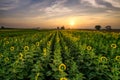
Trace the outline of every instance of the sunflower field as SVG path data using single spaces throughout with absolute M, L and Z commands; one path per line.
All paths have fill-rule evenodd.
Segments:
M 120 80 L 120 34 L 118 31 L 117 33 L 113 32 L 90 31 L 76 30 L 20 30 L 16 31 L 0 31 L 0 80 Z

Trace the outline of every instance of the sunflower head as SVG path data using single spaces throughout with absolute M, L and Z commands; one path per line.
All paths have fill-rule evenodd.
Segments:
M 62 63 L 62 64 L 59 65 L 59 71 L 63 71 L 66 70 L 66 65 Z
M 112 49 L 113 48 L 117 48 L 117 45 L 115 44 L 111 44 Z
M 6 41 L 6 44 L 9 44 L 9 41 Z
M 40 44 L 39 42 L 38 42 L 36 42 L 36 46 L 38 46 L 39 48 Z
M 87 50 L 89 51 L 93 49 L 92 48 L 91 46 L 87 46 Z
M 115 59 L 116 61 L 120 61 L 120 56 L 116 56 Z
M 28 51 L 29 49 L 29 47 L 28 46 L 24 46 L 24 51 Z
M 63 77 L 64 78 L 60 78 L 60 80 L 69 80 L 67 78 Z
M 11 48 L 10 46 L 10 51 L 14 51 L 14 46 L 12 46 Z
M 19 53 L 19 59 L 22 60 L 23 60 L 23 54 L 21 53 Z
M 100 58 L 100 62 L 107 62 L 109 60 L 104 56 Z
M 9 61 L 9 58 L 7 57 L 4 59 L 5 63 Z

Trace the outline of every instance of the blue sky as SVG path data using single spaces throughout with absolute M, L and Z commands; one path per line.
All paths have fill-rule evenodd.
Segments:
M 60 26 L 65 25 L 68 29 L 70 25 L 73 29 L 74 28 L 94 28 L 94 26 L 98 24 L 104 27 L 107 25 L 111 25 L 114 28 L 120 28 L 120 22 L 119 24 L 120 18 L 120 0 L 0 0 L 0 25 L 3 25 L 9 27 L 34 27 L 49 28 L 53 28 L 57 26 Z M 71 21 L 75 22 L 74 23 L 74 25 L 71 26 L 70 24 Z

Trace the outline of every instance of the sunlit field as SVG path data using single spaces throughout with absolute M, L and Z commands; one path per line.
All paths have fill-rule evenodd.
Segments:
M 120 80 L 120 32 L 99 31 L 95 30 L 94 31 L 82 30 L 11 30 L 7 29 L 9 30 L 0 30 L 0 80 Z M 71 25 L 75 24 L 71 21 Z

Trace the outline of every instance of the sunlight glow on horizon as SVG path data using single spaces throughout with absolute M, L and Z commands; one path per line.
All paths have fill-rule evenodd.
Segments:
M 71 26 L 75 25 L 75 21 L 73 20 L 71 20 L 70 23 Z

